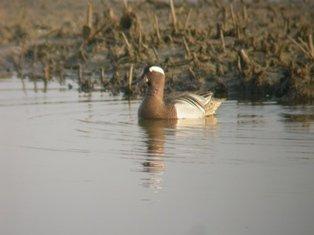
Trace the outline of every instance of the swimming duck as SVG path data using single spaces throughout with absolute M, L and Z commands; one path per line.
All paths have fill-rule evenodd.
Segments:
M 149 66 L 144 69 L 142 77 L 147 84 L 147 90 L 144 98 L 139 108 L 138 113 L 139 118 L 144 119 L 180 119 L 203 118 L 215 114 L 216 109 L 220 106 L 222 100 L 214 99 L 212 92 L 208 92 L 202 95 L 199 95 L 191 93 L 185 93 L 169 101 L 165 101 L 164 95 L 165 79 L 165 75 L 164 71 L 161 67 L 157 66 Z

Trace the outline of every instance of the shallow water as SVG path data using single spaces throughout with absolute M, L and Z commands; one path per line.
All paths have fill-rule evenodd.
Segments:
M 26 83 L 23 91 L 19 80 L 0 80 L 0 113 L 1 117 L 0 154 L 0 234 L 12 235 L 24 234 L 212 234 L 314 234 L 314 106 L 283 106 L 272 103 L 250 104 L 227 101 L 223 103 L 216 116 L 205 120 L 170 122 L 159 121 L 138 123 L 137 112 L 140 100 L 128 101 L 103 93 L 81 94 L 74 90 L 60 89 L 59 85 L 51 85 L 46 94 L 39 83 L 35 93 L 32 83 Z

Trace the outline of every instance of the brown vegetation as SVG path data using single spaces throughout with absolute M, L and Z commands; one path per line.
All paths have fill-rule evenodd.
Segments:
M 231 98 L 279 98 L 285 101 L 293 101 L 312 102 L 314 97 L 314 53 L 313 40 L 314 14 L 311 10 L 314 6 L 310 1 L 299 2 L 285 1 L 276 2 L 258 1 L 236 1 L 226 2 L 206 0 L 192 1 L 117 1 L 49 1 L 37 0 L 37 5 L 32 8 L 25 0 L 22 7 L 17 0 L 2 7 L 3 11 L 0 27 L 0 68 L 2 73 L 17 71 L 20 78 L 41 79 L 47 82 L 53 78 L 63 81 L 67 78 L 77 78 L 82 92 L 98 89 L 111 91 L 115 93 L 122 92 L 127 95 L 135 95 L 143 93 L 143 87 L 136 82 L 145 64 L 159 64 L 167 71 L 167 90 L 214 90 L 217 96 L 227 96 Z

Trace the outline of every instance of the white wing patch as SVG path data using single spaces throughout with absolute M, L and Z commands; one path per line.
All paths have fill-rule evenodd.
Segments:
M 157 66 L 151 66 L 149 69 L 150 72 L 157 72 L 162 74 L 165 75 L 164 71 L 161 67 Z
M 203 110 L 192 105 L 191 104 L 184 101 L 178 101 L 175 105 L 177 116 L 178 119 L 195 118 L 203 118 L 205 115 L 205 110 Z
M 222 101 L 218 100 L 212 99 L 212 93 L 208 93 L 204 95 L 200 95 L 192 94 L 189 93 L 182 96 L 177 99 L 175 105 L 174 105 L 176 110 L 177 116 L 178 119 L 182 119 L 203 118 L 207 116 L 215 114 L 216 109 L 220 106 L 221 102 Z

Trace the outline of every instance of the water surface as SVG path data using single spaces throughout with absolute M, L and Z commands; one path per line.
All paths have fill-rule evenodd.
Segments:
M 272 103 L 251 104 L 225 101 L 215 117 L 191 121 L 154 121 L 138 122 L 137 111 L 140 100 L 129 101 L 103 93 L 84 94 L 52 84 L 45 94 L 40 83 L 35 92 L 32 83 L 26 83 L 23 90 L 19 80 L 0 80 L 0 188 L 0 234 L 12 235 L 29 234 L 187 234 L 314 234 L 314 228 L 314 106 L 283 106 Z

